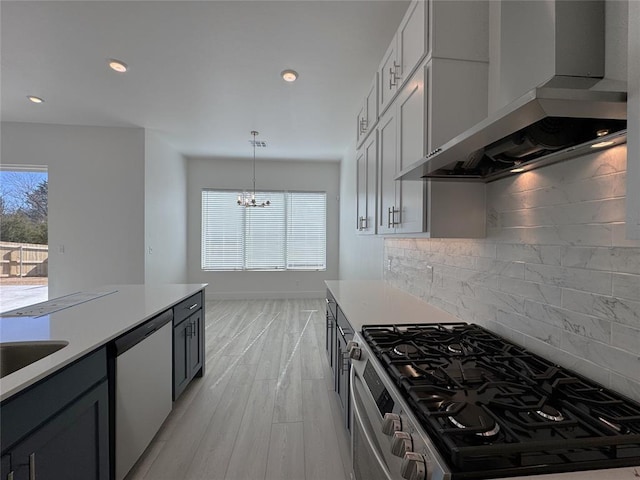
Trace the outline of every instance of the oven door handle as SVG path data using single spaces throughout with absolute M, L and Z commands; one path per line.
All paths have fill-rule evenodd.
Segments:
M 361 408 L 358 404 L 358 399 L 355 394 L 354 388 L 356 377 L 354 366 L 352 364 L 350 371 L 350 389 L 351 403 L 354 415 L 356 418 L 356 423 L 360 426 L 368 447 L 375 457 L 379 465 L 387 480 L 394 480 L 389 471 L 380 452 L 376 449 L 371 432 L 369 432 L 367 426 L 363 420 Z

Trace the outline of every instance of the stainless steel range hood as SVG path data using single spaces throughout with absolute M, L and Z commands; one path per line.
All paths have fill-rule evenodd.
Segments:
M 529 3 L 534 9 L 546 5 L 545 16 L 552 7 L 552 15 L 547 15 L 553 23 L 553 44 L 550 48 L 553 58 L 552 77 L 494 113 L 478 124 L 449 141 L 402 171 L 396 176 L 396 180 L 442 179 L 490 182 L 497 179 L 626 142 L 626 91 L 600 91 L 592 88 L 601 80 L 598 69 L 604 70 L 604 47 L 600 48 L 598 44 L 584 45 L 582 41 L 604 42 L 604 4 L 598 1 L 538 1 L 534 2 L 504 2 L 513 13 L 500 23 L 510 25 L 512 38 L 503 39 L 502 48 L 509 49 L 511 43 L 523 44 L 518 27 L 512 24 L 520 22 L 523 29 L 530 16 L 517 10 Z M 520 67 L 532 67 L 512 54 L 505 78 L 516 75 Z M 536 51 L 523 52 L 528 59 L 545 58 Z M 536 50 L 535 41 L 525 46 Z

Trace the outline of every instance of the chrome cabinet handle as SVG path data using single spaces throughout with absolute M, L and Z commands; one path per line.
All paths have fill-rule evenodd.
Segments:
M 29 480 L 36 480 L 36 474 L 35 457 L 35 453 L 31 453 L 29 456 Z
M 337 327 L 340 333 L 344 338 L 345 334 L 341 326 L 338 325 Z
M 187 306 L 188 310 L 192 310 L 197 307 L 198 307 L 198 303 L 196 303 L 194 304 L 189 307 L 188 308 Z

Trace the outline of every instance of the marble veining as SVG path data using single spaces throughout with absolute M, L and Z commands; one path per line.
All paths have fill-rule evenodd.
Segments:
M 384 281 L 466 321 L 478 323 L 546 357 L 633 398 L 640 400 L 640 241 L 625 239 L 625 217 L 626 147 L 622 146 L 487 184 L 487 237 L 483 239 L 406 239 L 391 237 L 385 238 Z

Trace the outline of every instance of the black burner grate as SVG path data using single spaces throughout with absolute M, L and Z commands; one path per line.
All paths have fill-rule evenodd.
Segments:
M 500 476 L 546 473 L 637 465 L 640 457 L 640 405 L 561 367 L 557 366 L 477 325 L 461 323 L 448 324 L 363 326 L 363 336 L 385 368 L 444 457 L 448 459 L 455 478 L 494 478 Z

